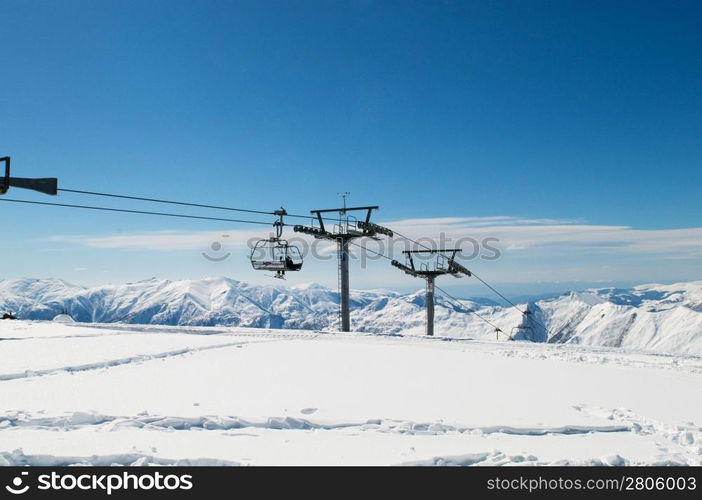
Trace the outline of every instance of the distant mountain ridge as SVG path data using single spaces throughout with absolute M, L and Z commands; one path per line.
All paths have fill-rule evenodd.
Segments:
M 335 329 L 338 321 L 338 293 L 315 283 L 290 287 L 258 286 L 223 277 L 202 279 L 174 281 L 151 279 L 129 284 L 82 287 L 57 279 L 0 280 L 0 312 L 14 312 L 20 319 L 51 320 L 65 309 L 78 322 L 126 323 L 207 326 L 219 325 L 274 328 Z M 495 329 L 466 310 L 473 310 L 503 330 L 499 339 L 511 335 L 516 339 L 556 343 L 573 343 L 596 346 L 614 346 L 671 353 L 702 355 L 702 280 L 670 285 L 642 285 L 626 289 L 605 288 L 569 293 L 521 304 L 520 308 L 530 307 L 531 317 L 527 319 L 512 307 L 500 306 L 489 300 L 461 300 L 462 309 L 437 296 L 436 334 L 445 336 L 495 339 Z M 407 294 L 385 291 L 352 291 L 352 326 L 355 331 L 394 333 L 422 334 L 424 326 L 424 291 Z

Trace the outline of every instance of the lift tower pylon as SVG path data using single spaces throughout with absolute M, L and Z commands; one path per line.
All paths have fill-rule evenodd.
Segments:
M 0 163 L 4 163 L 4 175 L 0 174 L 0 195 L 6 194 L 10 187 L 20 188 L 37 191 L 49 195 L 56 195 L 58 191 L 58 180 L 55 178 L 22 178 L 10 176 L 10 157 L 0 157 Z
M 354 239 L 364 237 L 376 238 L 380 234 L 390 236 L 394 235 L 391 230 L 370 222 L 372 212 L 379 206 L 345 207 L 340 208 L 311 210 L 311 214 L 316 217 L 317 227 L 311 226 L 294 225 L 294 231 L 311 235 L 318 239 L 325 239 L 337 242 L 338 256 L 340 307 L 340 329 L 344 332 L 350 332 L 350 294 L 349 271 L 349 242 Z M 338 223 L 331 225 L 325 225 L 325 218 L 322 214 L 338 213 L 339 217 Z M 359 220 L 348 212 L 365 212 L 365 218 Z
M 426 283 L 426 336 L 434 336 L 434 307 L 435 285 L 436 277 L 449 274 L 459 278 L 463 275 L 470 277 L 472 272 L 454 260 L 461 249 L 441 249 L 429 250 L 407 250 L 403 251 L 406 261 L 404 265 L 396 260 L 392 260 L 392 265 L 412 276 L 425 279 Z M 431 254 L 437 257 L 432 263 L 421 263 L 419 269 L 415 264 L 413 254 Z

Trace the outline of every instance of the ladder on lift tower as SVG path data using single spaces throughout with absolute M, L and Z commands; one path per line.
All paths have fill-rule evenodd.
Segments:
M 338 290 L 341 291 L 342 287 L 342 248 L 343 242 L 337 239 L 337 278 Z M 339 331 L 343 330 L 342 329 L 342 312 L 341 295 L 339 295 L 338 312 L 338 319 Z

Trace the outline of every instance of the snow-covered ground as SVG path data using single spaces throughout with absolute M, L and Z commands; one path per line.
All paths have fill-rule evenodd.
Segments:
M 665 355 L 603 347 L 390 335 L 322 333 L 318 331 L 206 327 L 62 324 L 48 322 L 4 321 L 0 323 L 0 464 L 60 465 L 73 464 L 456 464 L 473 465 L 516 464 L 702 464 L 702 358 L 689 355 Z

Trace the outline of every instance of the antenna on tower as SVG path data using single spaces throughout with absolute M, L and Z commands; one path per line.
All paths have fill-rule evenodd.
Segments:
M 341 215 L 345 215 L 346 211 L 347 203 L 347 197 L 351 195 L 351 193 L 349 192 L 337 192 L 337 195 L 343 198 L 343 208 L 340 212 Z

